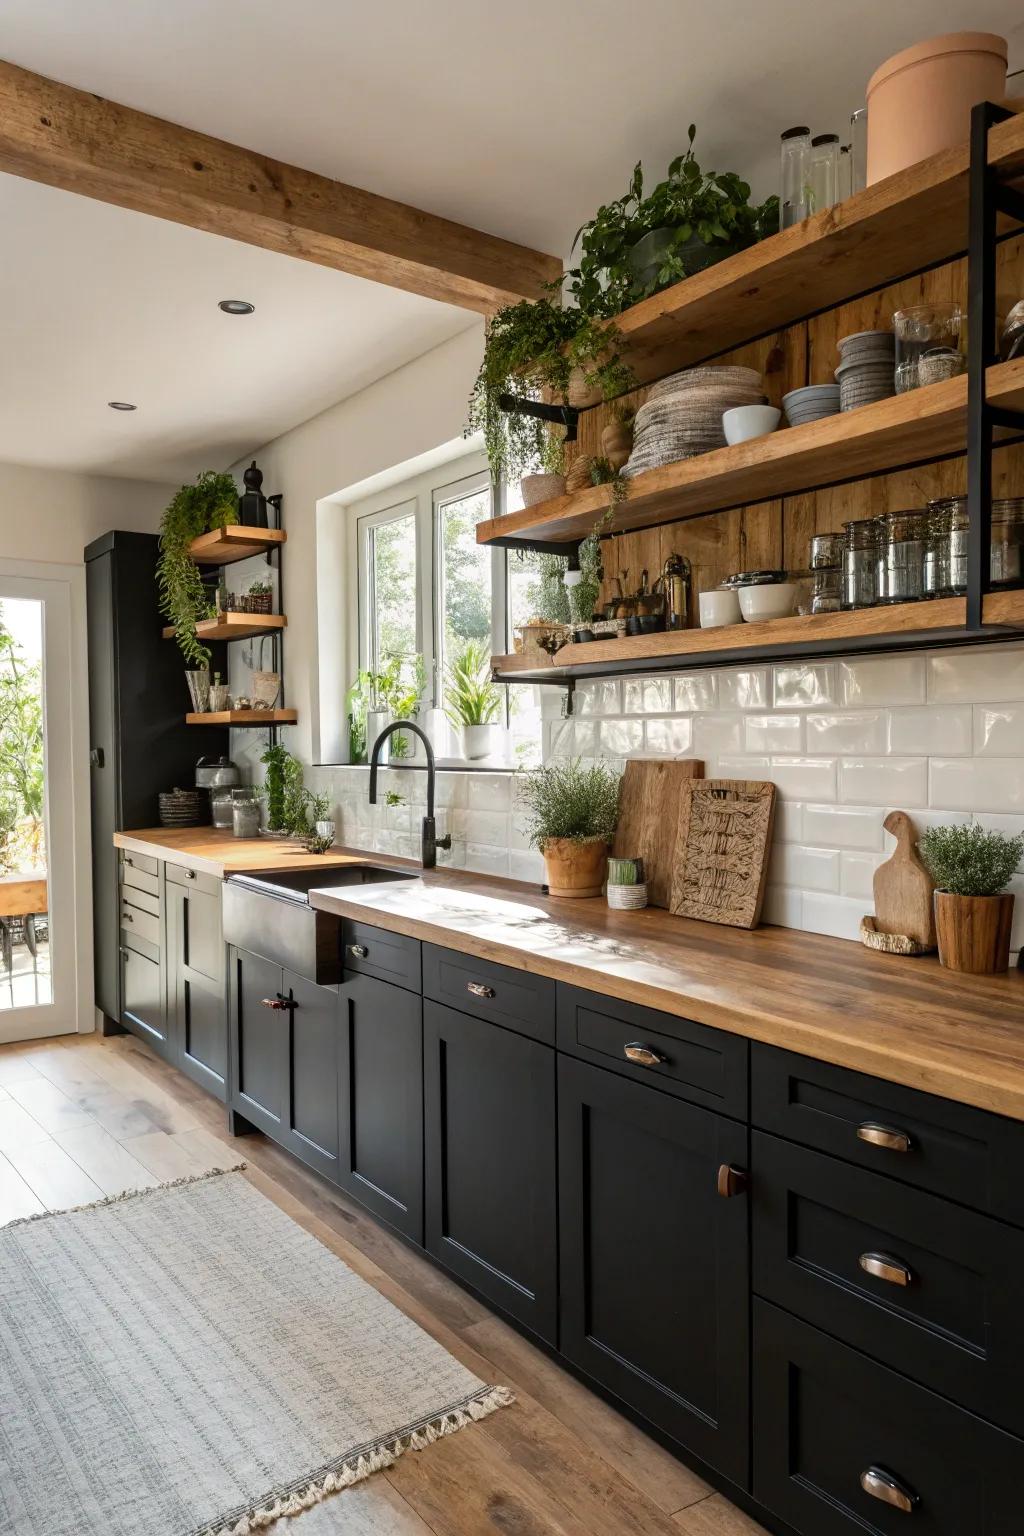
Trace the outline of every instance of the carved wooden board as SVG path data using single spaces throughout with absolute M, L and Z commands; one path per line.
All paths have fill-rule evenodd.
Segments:
M 937 947 L 933 905 L 934 882 L 916 851 L 914 824 L 906 812 L 894 811 L 885 819 L 884 826 L 896 839 L 896 847 L 891 857 L 874 872 L 873 883 L 876 929 L 883 934 L 907 936 L 923 949 L 929 950 Z
M 677 845 L 677 866 L 672 888 L 671 911 L 678 915 L 742 928 L 754 928 L 760 919 L 775 811 L 776 789 L 772 783 L 713 779 L 693 781 L 681 798 Z
M 627 761 L 621 786 L 619 820 L 613 847 L 615 858 L 643 858 L 650 905 L 667 908 L 670 903 L 672 882 L 676 861 L 676 830 L 679 820 L 681 798 L 692 781 L 703 777 L 704 763 L 694 759 L 681 760 L 632 758 Z

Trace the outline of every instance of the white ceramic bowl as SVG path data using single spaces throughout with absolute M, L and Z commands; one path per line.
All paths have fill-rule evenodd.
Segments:
M 731 589 L 712 589 L 700 593 L 698 599 L 701 628 L 721 627 L 742 622 L 738 593 Z
M 733 445 L 770 433 L 776 429 L 781 418 L 781 412 L 778 408 L 768 405 L 741 405 L 725 411 L 722 418 L 722 423 L 727 443 Z
M 795 612 L 798 590 L 796 582 L 762 584 L 740 588 L 737 593 L 743 620 L 749 622 L 758 622 L 787 617 Z

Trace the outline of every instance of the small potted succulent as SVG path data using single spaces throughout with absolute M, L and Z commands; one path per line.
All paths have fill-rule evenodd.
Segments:
M 526 812 L 527 828 L 531 844 L 539 849 L 544 857 L 547 885 L 551 895 L 577 898 L 601 895 L 606 875 L 609 847 L 618 821 L 620 777 L 601 762 L 586 767 L 579 758 L 554 762 L 526 774 L 519 782 L 521 802 Z
M 610 909 L 617 910 L 638 910 L 647 906 L 648 897 L 643 860 L 638 858 L 610 858 L 608 865 L 607 902 Z
M 255 580 L 250 585 L 246 599 L 248 612 L 255 614 L 269 614 L 272 610 L 273 587 L 269 582 L 262 580 Z
M 974 825 L 928 828 L 918 845 L 921 858 L 935 881 L 934 905 L 940 964 L 950 969 L 977 975 L 1007 970 L 1015 896 L 1005 890 L 1024 853 L 1024 835 L 1012 837 Z

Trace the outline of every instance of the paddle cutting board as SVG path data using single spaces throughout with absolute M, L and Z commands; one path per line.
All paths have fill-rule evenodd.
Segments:
M 894 810 L 882 825 L 896 838 L 896 847 L 891 857 L 876 870 L 873 879 L 876 930 L 882 933 L 907 936 L 929 950 L 936 947 L 933 894 L 934 882 L 917 853 L 915 828 L 909 814 Z
M 670 909 L 674 914 L 744 928 L 754 928 L 759 921 L 763 902 L 776 801 L 775 785 L 765 782 L 709 779 L 692 781 L 681 798 L 677 846 L 677 867 L 672 886 Z
M 703 761 L 692 759 L 629 758 L 626 763 L 620 791 L 619 820 L 612 849 L 614 858 L 643 858 L 650 905 L 668 908 L 676 859 L 676 829 L 678 825 L 680 801 L 684 790 L 692 781 L 703 776 Z

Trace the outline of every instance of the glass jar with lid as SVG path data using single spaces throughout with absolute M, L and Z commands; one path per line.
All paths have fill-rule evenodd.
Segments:
M 841 198 L 839 187 L 839 136 L 833 132 L 814 136 L 811 140 L 811 147 L 807 160 L 806 171 L 808 212 L 815 213 L 834 206 Z
M 938 302 L 909 306 L 893 314 L 893 328 L 896 340 L 895 359 L 895 385 L 898 394 L 956 376 L 966 370 L 966 358 L 962 345 L 965 329 L 965 315 L 958 304 Z
M 877 576 L 876 600 L 880 605 L 920 600 L 925 594 L 925 559 L 930 515 L 923 508 L 885 514 L 878 521 Z
M 924 596 L 939 597 L 961 595 L 967 591 L 967 560 L 968 518 L 966 497 L 946 497 L 928 502 L 928 545 L 925 559 Z
M 993 585 L 1005 586 L 1020 585 L 1024 579 L 1024 498 L 993 499 L 991 513 L 991 543 L 990 580 Z
M 787 129 L 781 136 L 779 205 L 780 231 L 804 220 L 808 215 L 807 168 L 811 147 L 810 131 L 805 125 Z
M 844 522 L 845 541 L 843 555 L 841 596 L 843 609 L 855 609 L 872 606 L 876 603 L 877 583 L 878 524 L 875 518 Z

